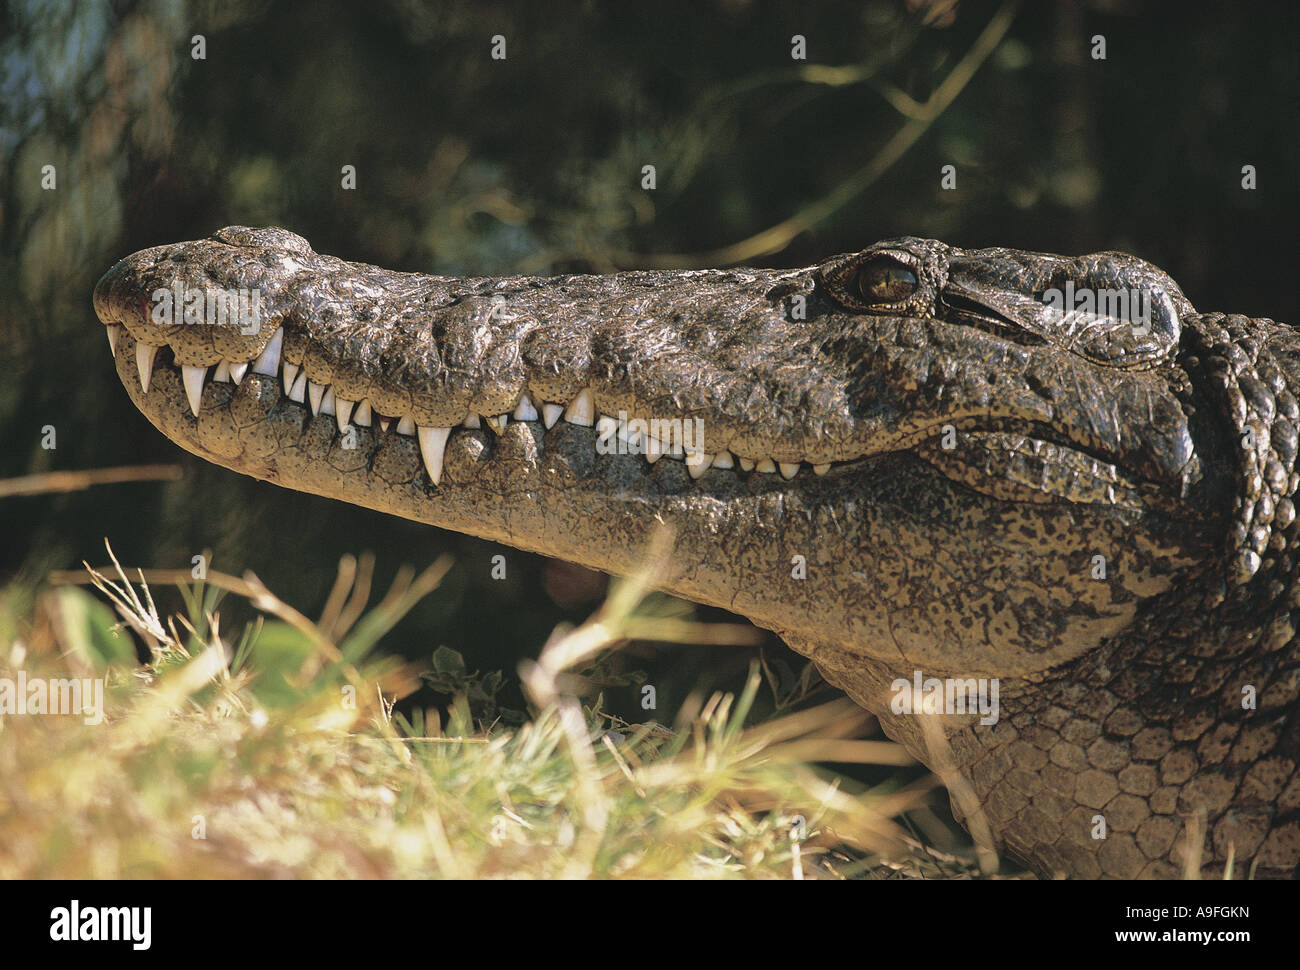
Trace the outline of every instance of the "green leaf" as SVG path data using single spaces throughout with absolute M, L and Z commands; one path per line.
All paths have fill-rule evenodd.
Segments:
M 310 639 L 288 624 L 276 620 L 265 623 L 252 644 L 248 666 L 258 673 L 251 687 L 256 696 L 270 708 L 291 704 L 302 699 L 303 689 L 291 682 L 314 651 L 315 646 Z
M 439 647 L 434 653 L 432 659 L 435 670 L 441 674 L 454 673 L 463 675 L 466 669 L 463 657 L 459 652 L 444 645 Z
M 64 642 L 71 646 L 75 653 L 98 670 L 104 670 L 111 666 L 136 667 L 138 663 L 133 640 L 125 631 L 114 630 L 116 618 L 112 610 L 90 594 L 76 587 L 68 586 L 53 590 L 57 616 Z

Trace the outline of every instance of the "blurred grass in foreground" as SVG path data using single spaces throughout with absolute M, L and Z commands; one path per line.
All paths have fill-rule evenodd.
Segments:
M 141 574 L 117 565 L 106 575 L 92 570 L 95 584 L 114 601 L 121 623 L 102 600 L 70 584 L 44 588 L 33 600 L 16 587 L 0 591 L 0 678 L 104 678 L 104 719 L 97 726 L 76 715 L 0 715 L 0 878 L 445 877 L 960 877 L 974 872 L 973 864 L 923 847 L 894 817 L 923 803 L 933 782 L 865 788 L 810 762 L 908 763 L 901 749 L 887 742 L 856 740 L 870 716 L 843 699 L 744 726 L 763 681 L 756 664 L 742 693 L 694 699 L 673 725 L 624 723 L 572 694 L 586 664 L 630 636 L 688 643 L 733 642 L 753 633 L 745 627 L 657 618 L 642 606 L 653 571 L 615 585 L 604 607 L 577 629 L 559 631 L 521 674 L 530 710 L 522 727 L 475 721 L 473 695 L 492 696 L 469 674 L 443 720 L 436 709 L 403 717 L 393 705 L 418 687 L 418 671 L 374 650 L 380 638 L 442 578 L 451 563 L 442 560 L 418 576 L 403 571 L 379 605 L 367 612 L 371 563 L 345 560 L 321 620 L 313 622 L 277 598 L 249 573 L 242 579 L 213 572 L 192 585 L 189 572 Z M 235 638 L 222 634 L 217 606 L 228 593 L 246 597 L 263 615 Z M 159 617 L 147 582 L 177 584 L 187 605 L 187 616 Z M 121 626 L 133 628 L 153 657 L 142 666 Z

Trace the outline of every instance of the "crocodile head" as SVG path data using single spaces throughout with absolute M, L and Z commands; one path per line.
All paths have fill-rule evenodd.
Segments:
M 621 273 L 617 275 L 459 279 L 399 273 L 316 254 L 303 238 L 283 230 L 230 227 L 205 240 L 142 250 L 110 268 L 93 292 L 121 380 L 138 408 L 167 436 L 195 454 L 250 476 L 618 573 L 636 569 L 654 531 L 667 525 L 675 538 L 665 589 L 737 612 L 782 636 L 907 740 L 916 736 L 889 711 L 889 687 L 901 676 L 1003 677 L 1026 692 L 1131 637 L 1151 616 L 1219 608 L 1237 587 L 1276 579 L 1268 543 L 1293 522 L 1295 424 L 1242 449 L 1241 432 L 1295 410 L 1288 391 L 1261 416 L 1261 388 L 1219 373 L 1241 341 L 1205 326 L 1169 276 L 1121 253 L 1067 258 L 1005 250 L 960 251 L 931 240 L 897 239 L 805 269 Z M 1049 872 L 1061 859 L 1012 840 L 1013 847 Z
M 666 523 L 677 537 L 671 589 L 691 598 L 730 608 L 793 639 L 805 636 L 894 664 L 1004 676 L 1053 667 L 1130 623 L 1136 606 L 1206 559 L 1204 518 L 1215 514 L 1224 484 L 1207 472 L 1193 445 L 1195 416 L 1181 378 L 1151 367 L 1149 346 L 1101 364 L 1047 327 L 1016 327 L 1004 298 L 1018 294 L 967 280 L 935 242 L 901 239 L 813 268 L 464 280 L 394 273 L 315 254 L 304 239 L 282 230 L 230 228 L 205 241 L 146 250 L 121 261 L 98 282 L 93 301 L 112 338 L 119 375 L 136 404 L 164 434 L 198 455 L 255 477 L 616 572 L 634 569 L 653 528 Z M 953 323 L 940 306 L 960 281 L 991 307 Z M 867 303 L 872 286 L 898 299 Z

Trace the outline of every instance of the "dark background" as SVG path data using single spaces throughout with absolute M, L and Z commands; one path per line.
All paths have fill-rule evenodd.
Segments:
M 604 579 L 507 549 L 508 580 L 489 579 L 493 545 L 256 482 L 188 456 L 149 425 L 122 391 L 89 303 L 92 284 L 117 258 L 142 247 L 205 236 L 225 224 L 282 225 L 307 237 L 318 251 L 395 268 L 452 274 L 545 273 L 744 262 L 793 267 L 900 234 L 1065 253 L 1126 249 L 1169 270 L 1196 306 L 1297 321 L 1297 13 L 1290 3 L 1040 2 L 1027 4 L 891 2 L 766 3 L 708 0 L 645 4 L 545 3 L 98 3 L 51 0 L 6 6 L 0 58 L 0 477 L 160 461 L 181 463 L 183 480 L 0 501 L 0 582 L 20 596 L 52 570 L 105 562 L 104 536 L 124 563 L 177 568 L 208 547 L 220 571 L 254 570 L 277 594 L 311 616 L 322 608 L 341 553 L 377 553 L 377 596 L 402 562 L 422 567 L 446 549 L 459 559 L 447 582 L 388 637 L 387 647 L 419 659 L 446 643 L 486 670 L 535 654 L 557 621 L 582 619 L 600 599 Z M 660 720 L 669 720 L 684 691 L 735 675 L 746 655 L 690 649 L 659 651 Z M 956 93 L 944 111 L 927 117 L 924 104 L 936 90 Z M 607 691 L 610 707 L 630 709 L 632 689 Z M 357 190 L 340 189 L 342 165 L 357 166 Z M 807 61 L 791 60 L 791 35 L 806 37 Z M 956 166 L 957 190 L 940 190 L 943 165 Z M 1256 166 L 1258 189 L 1242 190 L 1242 165 Z M 641 167 L 656 165 L 657 189 L 641 189 Z M 785 226 L 772 244 L 746 243 L 761 231 Z M 43 165 L 57 167 L 57 189 L 41 189 Z M 494 34 L 506 37 L 506 60 L 489 57 Z M 41 448 L 43 426 L 56 427 L 57 449 Z M 193 35 L 206 39 L 206 60 L 191 58 Z M 1095 35 L 1105 38 L 1105 60 L 1092 58 Z

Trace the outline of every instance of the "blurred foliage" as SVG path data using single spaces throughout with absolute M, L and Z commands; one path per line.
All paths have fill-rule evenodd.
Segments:
M 404 269 L 473 274 L 591 270 L 679 261 L 748 239 L 804 211 L 818 216 L 756 262 L 795 266 L 899 233 L 1069 253 L 1115 248 L 1138 253 L 1169 270 L 1199 307 L 1300 319 L 1291 263 L 1297 250 L 1297 8 L 1278 4 L 1172 4 L 1117 0 L 1002 5 L 944 0 L 839 0 L 812 5 L 713 0 L 624 5 L 586 3 L 216 2 L 17 0 L 4 7 L 0 60 L 0 476 L 141 462 L 183 462 L 183 482 L 123 485 L 0 502 L 0 577 L 33 585 L 51 569 L 97 561 L 106 535 L 126 562 L 181 566 L 204 547 L 232 573 L 251 568 L 293 601 L 322 605 L 339 556 L 384 548 L 375 587 L 387 585 L 400 561 L 425 564 L 449 549 L 459 565 L 385 643 L 422 659 L 443 643 L 482 670 L 507 669 L 558 622 L 582 617 L 602 586 L 510 549 L 505 581 L 489 578 L 492 545 L 254 482 L 179 453 L 134 410 L 115 377 L 88 300 L 95 279 L 122 254 L 235 224 L 280 224 L 306 236 L 319 251 Z M 680 705 L 690 689 L 744 675 L 750 650 L 674 651 L 654 674 L 662 705 Z M 1015 17 L 967 80 L 956 73 L 1005 9 Z M 950 107 L 928 118 L 924 106 L 946 83 L 956 88 Z M 609 690 L 613 709 L 635 707 L 635 684 Z M 940 190 L 940 166 L 956 165 L 957 190 Z M 1257 166 L 1259 189 L 1240 189 L 1242 165 Z M 341 166 L 357 166 L 357 190 L 340 189 Z M 915 135 L 896 159 L 884 153 L 905 130 Z M 791 60 L 793 35 L 807 39 L 807 61 Z M 641 189 L 642 166 L 655 165 L 657 189 Z M 494 34 L 506 38 L 506 59 L 489 56 Z M 1106 60 L 1089 57 L 1097 34 L 1107 40 Z M 57 449 L 40 447 L 44 427 L 57 429 Z M 43 189 L 44 166 L 55 166 L 56 188 Z M 191 57 L 196 35 L 206 44 L 205 60 Z
M 565 692 L 565 671 L 607 651 L 657 616 L 639 614 L 645 578 L 618 585 L 589 624 L 555 631 L 528 674 L 528 722 L 515 729 L 475 721 L 474 700 L 495 697 L 502 680 L 466 674 L 463 660 L 445 648 L 435 655 L 435 669 L 457 693 L 449 708 L 395 712 L 392 704 L 415 688 L 412 672 L 367 636 L 350 660 L 341 637 L 351 630 L 386 631 L 446 575 L 442 566 L 403 580 L 377 606 L 342 623 L 332 609 L 314 623 L 255 579 L 209 572 L 206 586 L 175 570 L 156 580 L 179 585 L 187 612 L 167 617 L 155 607 L 160 586 L 116 566 L 93 577 L 121 621 L 149 644 L 150 662 L 88 663 L 118 631 L 108 610 L 81 591 L 55 585 L 31 608 L 15 613 L 0 594 L 0 629 L 15 634 L 0 644 L 0 674 L 14 707 L 0 721 L 0 878 L 469 878 L 473 877 L 720 878 L 968 878 L 979 873 L 969 852 L 912 834 L 932 784 L 864 786 L 806 763 L 811 760 L 896 765 L 910 760 L 897 744 L 854 740 L 870 716 L 843 697 L 754 727 L 746 724 L 763 687 L 753 668 L 739 694 L 717 694 L 680 714 L 671 728 L 655 722 L 629 723 Z M 259 614 L 232 650 L 212 590 L 231 591 Z M 681 642 L 708 643 L 751 632 L 733 624 L 692 624 L 676 633 Z M 33 685 L 67 700 L 36 717 L 24 709 Z M 337 590 L 370 579 L 343 562 Z M 59 615 L 76 601 L 95 615 L 80 623 Z
M 483 674 L 468 670 L 463 656 L 457 651 L 441 645 L 432 655 L 432 669 L 421 674 L 421 679 L 438 694 L 464 697 L 475 723 L 490 725 L 499 719 L 504 723 L 517 725 L 524 722 L 526 715 L 523 710 L 500 706 L 497 696 L 505 685 L 506 677 L 500 669 Z

